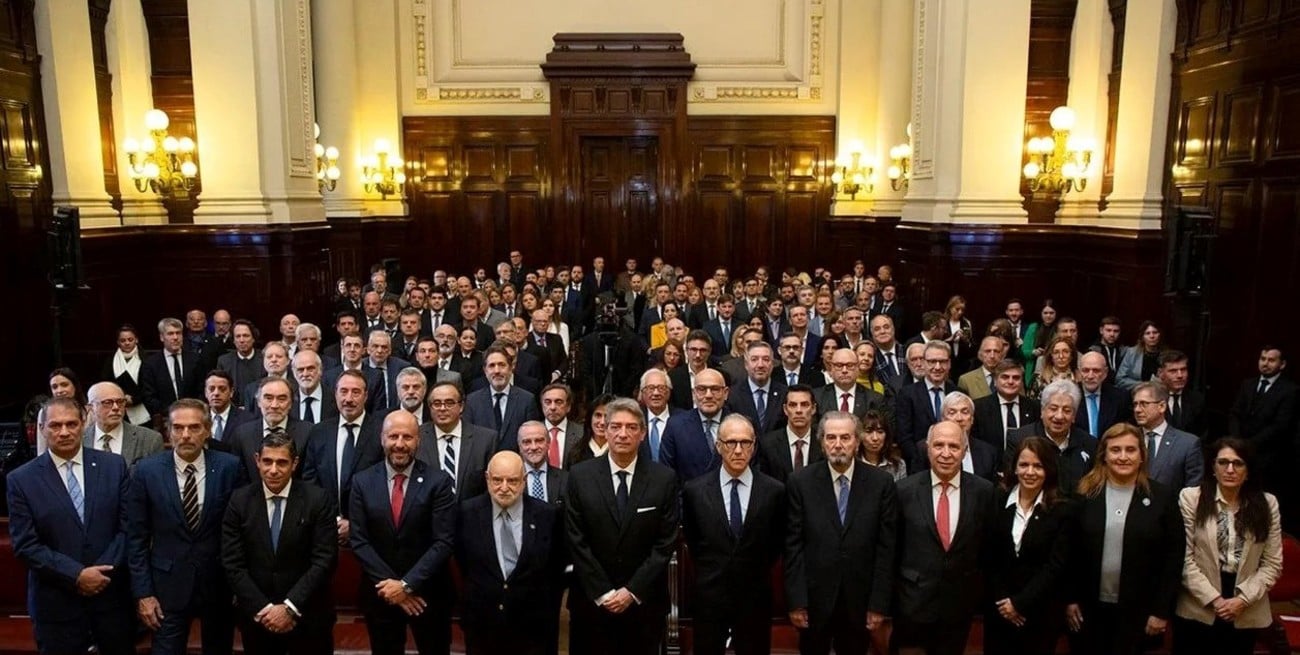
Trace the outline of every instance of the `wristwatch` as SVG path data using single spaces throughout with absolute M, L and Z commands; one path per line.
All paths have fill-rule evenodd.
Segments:
M 290 605 L 286 602 L 284 606 L 288 615 L 296 621 L 301 619 L 301 614 Z
M 406 581 L 402 580 L 401 583 L 401 587 L 404 592 L 409 595 L 414 595 L 414 590 Z

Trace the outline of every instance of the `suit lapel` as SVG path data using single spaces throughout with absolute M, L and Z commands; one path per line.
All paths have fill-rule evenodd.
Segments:
M 649 474 L 644 458 L 639 458 L 632 479 L 626 511 L 621 527 L 622 532 L 633 522 L 629 519 L 636 513 L 648 483 L 645 478 Z
M 487 504 L 486 519 L 482 527 L 481 537 L 485 540 L 483 543 L 488 544 L 493 555 L 493 561 L 496 565 L 491 567 L 494 577 L 504 582 L 505 579 L 499 563 L 500 561 L 500 553 L 497 547 L 495 535 L 495 521 L 498 510 L 497 505 L 490 500 Z
M 960 539 L 964 539 L 966 535 L 972 528 L 968 527 L 974 520 L 975 506 L 971 483 L 974 476 L 970 474 L 961 473 L 961 490 L 959 490 L 959 508 L 957 525 L 953 535 L 950 547 L 955 547 Z
M 620 526 L 620 535 L 624 520 L 619 513 L 611 475 L 609 474 L 610 466 L 608 453 L 594 461 L 602 461 L 603 466 L 599 468 L 599 473 L 594 479 L 598 486 L 598 491 L 604 500 L 608 510 L 616 525 Z
M 215 464 L 205 457 L 206 461 L 206 469 L 204 485 L 204 501 L 200 521 L 201 526 L 216 514 L 215 508 L 219 504 L 215 502 L 218 492 L 217 486 L 218 482 L 217 478 L 218 474 Z M 180 508 L 180 492 L 177 488 L 177 507 Z M 181 512 L 183 518 L 183 508 Z
M 395 527 L 399 529 L 413 510 L 412 506 L 416 505 L 423 496 L 426 490 L 425 477 L 423 471 L 413 464 L 409 470 L 406 485 L 406 490 L 403 497 L 403 504 L 398 523 Z
M 733 549 L 738 542 L 737 535 L 731 534 L 729 518 L 724 498 L 723 498 L 720 484 L 711 484 L 708 491 L 705 495 L 705 499 L 708 504 L 707 510 L 711 516 L 715 518 L 717 525 L 723 526 L 723 531 L 729 535 Z M 710 476 L 713 480 L 717 481 L 717 476 Z M 751 503 L 753 497 L 751 488 Z
M 63 473 L 55 466 L 51 457 L 47 452 L 40 465 L 44 472 L 41 478 L 49 488 L 50 497 L 59 498 L 58 502 L 64 505 L 66 509 L 72 516 L 76 515 L 75 507 L 63 481 Z M 83 468 L 88 468 L 85 464 L 86 458 L 83 454 Z M 83 522 L 82 527 L 84 531 L 85 522 Z M 83 500 L 85 495 L 83 489 Z
M 934 510 L 933 493 L 931 484 L 931 480 L 927 474 L 926 479 L 926 484 L 917 485 L 915 501 L 918 507 L 924 508 L 925 514 L 928 518 L 927 523 L 931 534 L 936 544 L 942 545 L 942 541 L 939 535 L 937 525 L 937 517 Z

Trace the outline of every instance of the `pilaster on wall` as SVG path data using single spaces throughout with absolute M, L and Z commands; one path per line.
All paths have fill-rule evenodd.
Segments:
M 1108 97 L 1113 31 L 1107 0 L 1078 0 L 1071 39 L 1068 104 L 1076 111 L 1077 119 L 1075 132 L 1093 138 L 1097 146 L 1092 162 L 1092 174 L 1085 190 L 1072 192 L 1063 201 L 1056 222 L 1063 224 L 1096 224 L 1103 186 L 1103 180 L 1108 108 Z
M 149 36 L 140 0 L 112 0 L 105 33 L 108 69 L 111 81 L 113 133 L 123 141 L 128 137 L 140 138 L 145 135 L 144 116 L 155 105 L 150 75 L 152 69 Z M 127 226 L 164 224 L 168 222 L 167 210 L 152 192 L 137 190 L 127 174 L 119 175 L 122 200 L 122 225 Z M 125 152 L 116 149 L 117 171 L 129 171 L 129 159 Z
M 875 138 L 880 159 L 877 169 L 877 184 L 875 192 L 874 214 L 898 217 L 901 213 L 905 196 L 909 190 L 905 187 L 896 191 L 891 188 L 887 173 L 890 162 L 888 155 L 891 146 L 908 141 L 906 126 L 911 120 L 912 103 L 910 97 L 913 81 L 912 77 L 914 68 L 903 55 L 913 52 L 913 0 L 883 0 L 879 7 L 879 51 L 876 58 L 879 68 L 877 75 L 878 102 Z

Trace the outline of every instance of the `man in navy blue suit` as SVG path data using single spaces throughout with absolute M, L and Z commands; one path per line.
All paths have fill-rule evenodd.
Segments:
M 83 418 L 79 405 L 73 399 L 53 398 L 42 408 L 39 424 L 48 448 L 45 453 L 7 475 L 7 492 L 12 542 L 16 557 L 28 567 L 28 606 L 39 653 L 84 653 L 92 647 L 105 655 L 133 654 L 134 625 L 126 577 L 125 536 L 122 530 L 122 500 L 128 481 L 127 465 L 120 456 L 82 447 Z
M 902 387 L 895 399 L 896 409 L 895 414 L 898 427 L 898 442 L 910 470 L 924 468 L 925 453 L 924 442 L 930 426 L 942 419 L 942 398 L 957 388 L 948 378 L 952 363 L 950 346 L 942 341 L 932 340 L 924 346 L 925 378 L 922 382 Z
M 507 350 L 501 345 L 493 345 L 485 351 L 483 370 L 489 385 L 467 395 L 464 420 L 470 424 L 495 430 L 497 434 L 496 450 L 517 450 L 517 430 L 525 421 L 542 419 L 533 394 L 513 384 L 514 361 Z
M 720 463 L 715 446 L 717 431 L 727 413 L 724 407 L 729 391 L 721 374 L 714 369 L 706 369 L 695 375 L 693 394 L 696 405 L 695 411 L 685 411 L 673 416 L 669 419 L 661 440 L 659 461 L 676 472 L 680 481 L 685 482 L 708 472 Z
M 150 651 L 156 655 L 186 653 L 190 624 L 195 617 L 201 620 L 203 652 L 230 653 L 233 644 L 234 618 L 220 558 L 221 520 L 241 472 L 237 457 L 220 451 L 206 451 L 204 447 L 212 428 L 206 404 L 189 398 L 174 402 L 168 413 L 168 431 L 173 450 L 152 455 L 138 462 L 126 495 L 127 539 L 127 559 L 131 574 L 131 587 L 141 622 L 154 632 Z
M 456 501 L 452 478 L 415 457 L 419 442 L 419 427 L 413 415 L 401 411 L 390 413 L 383 422 L 382 436 L 385 461 L 360 472 L 354 477 L 349 510 L 351 547 L 362 568 L 361 601 L 373 654 L 400 655 L 405 652 L 406 628 L 410 625 L 419 654 L 449 653 L 451 637 L 451 613 L 454 592 L 448 566 L 454 544 Z

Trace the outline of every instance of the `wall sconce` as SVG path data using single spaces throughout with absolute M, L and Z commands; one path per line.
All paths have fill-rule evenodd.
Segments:
M 314 146 L 316 161 L 316 175 L 318 182 L 318 189 L 323 194 L 328 191 L 334 191 L 341 174 L 337 164 L 339 153 L 338 148 L 331 146 L 326 147 L 318 143 L 321 131 L 318 124 L 314 124 L 316 142 Z
M 1022 170 L 1032 192 L 1067 193 L 1073 190 L 1083 191 L 1086 187 L 1092 155 L 1095 150 L 1095 143 L 1090 139 L 1070 135 L 1074 126 L 1076 117 L 1074 110 L 1062 105 L 1053 110 L 1049 119 L 1053 136 L 1031 138 L 1026 144 L 1029 160 Z
M 187 197 L 194 186 L 198 172 L 197 165 L 193 162 L 194 142 L 189 136 L 177 138 L 168 134 L 169 119 L 165 112 L 153 108 L 145 115 L 145 123 L 150 135 L 144 142 L 129 137 L 122 143 L 129 160 L 129 174 L 137 190 L 143 193 L 148 190 L 165 197 Z
M 365 160 L 362 167 L 364 191 L 368 193 L 379 192 L 383 198 L 397 194 L 401 186 L 405 184 L 406 178 L 403 161 L 398 157 L 389 155 L 390 143 L 385 139 L 377 139 L 374 146 L 375 153 Z
M 849 195 L 850 200 L 856 200 L 856 193 L 863 192 L 869 194 L 875 189 L 872 177 L 874 170 L 874 162 L 868 160 L 864 163 L 862 151 L 865 149 L 860 141 L 854 141 L 849 144 L 850 152 L 848 156 L 841 155 L 836 158 L 834 171 L 831 177 L 832 187 L 832 197 L 841 192 Z

